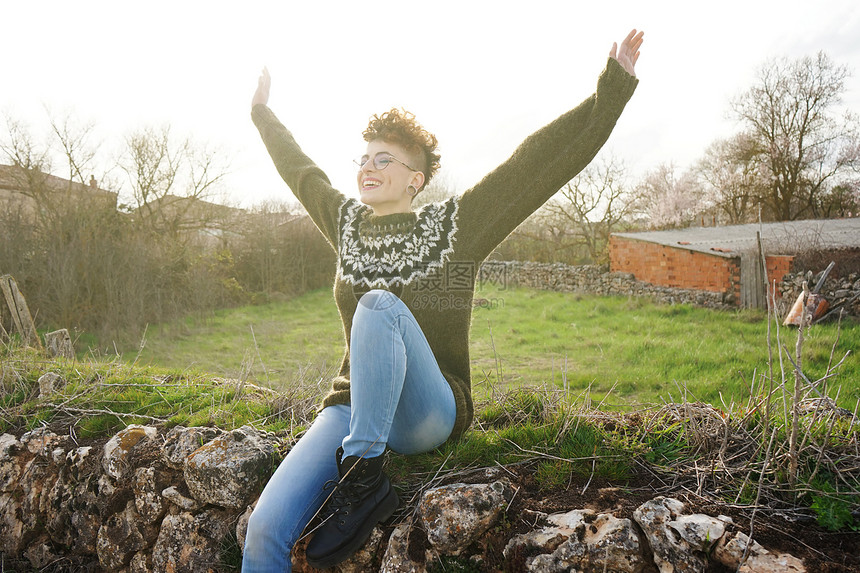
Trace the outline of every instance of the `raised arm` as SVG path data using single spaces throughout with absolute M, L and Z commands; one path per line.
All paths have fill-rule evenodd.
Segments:
M 258 81 L 258 85 L 252 100 L 252 118 L 279 173 L 301 203 L 333 248 L 337 249 L 338 223 L 338 211 L 345 198 L 340 192 L 333 188 L 327 176 L 313 161 L 304 154 L 292 135 L 267 106 L 271 84 L 271 79 L 268 70 L 264 68 Z
M 466 241 L 475 260 L 482 260 L 523 221 L 577 174 L 592 160 L 609 136 L 638 82 L 633 74 L 642 41 L 642 33 L 633 30 L 619 46 L 613 45 L 606 68 L 599 77 L 596 91 L 576 107 L 528 137 L 517 149 L 512 156 L 461 197 L 459 213 L 459 241 Z

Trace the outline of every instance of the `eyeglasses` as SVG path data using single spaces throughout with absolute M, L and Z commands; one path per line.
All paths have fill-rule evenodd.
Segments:
M 403 165 L 412 171 L 418 171 L 389 153 L 385 152 L 378 152 L 373 158 L 373 166 L 378 170 L 383 170 L 389 166 L 392 161 L 399 163 Z M 359 159 L 354 161 L 360 169 L 364 167 L 371 158 L 366 154 Z

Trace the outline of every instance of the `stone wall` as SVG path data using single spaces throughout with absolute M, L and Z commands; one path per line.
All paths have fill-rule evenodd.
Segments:
M 129 573 L 238 570 L 226 568 L 232 545 L 234 558 L 239 553 L 235 540 L 236 522 L 261 490 L 274 465 L 276 438 L 246 427 L 228 432 L 214 428 L 174 428 L 163 434 L 156 427 L 131 425 L 104 442 L 79 445 L 69 433 L 60 436 L 43 427 L 18 437 L 10 434 L 0 435 L 0 553 L 7 562 L 25 559 L 33 568 L 45 571 L 103 571 Z
M 113 573 L 215 573 L 239 570 L 240 553 L 253 501 L 274 467 L 276 437 L 245 427 L 228 432 L 214 428 L 174 428 L 164 433 L 154 427 L 132 425 L 105 442 L 80 445 L 68 434 L 59 435 L 43 428 L 19 436 L 0 434 L 0 556 L 5 564 L 18 570 L 26 564 L 41 571 L 105 571 Z M 691 513 L 681 501 L 667 497 L 657 497 L 638 506 L 632 520 L 583 508 L 561 513 L 532 515 L 534 529 L 511 537 L 504 548 L 505 570 L 544 572 L 567 571 L 637 573 L 656 566 L 665 571 L 705 571 L 707 562 L 715 559 L 734 572 L 746 558 L 742 572 L 805 571 L 802 561 L 790 555 L 772 552 L 749 538 L 727 517 Z M 425 573 L 443 558 L 480 559 L 469 552 L 500 521 L 519 490 L 502 468 L 487 468 L 478 483 L 455 483 L 427 489 L 417 502 L 414 517 L 392 529 L 376 528 L 363 549 L 335 569 L 339 573 L 382 571 Z M 292 556 L 297 571 L 307 571 L 300 547 Z M 410 543 L 417 534 L 426 537 L 419 551 Z
M 538 289 L 587 294 L 648 297 L 660 303 L 671 304 L 685 303 L 708 308 L 729 310 L 737 309 L 736 296 L 732 291 L 727 293 L 657 286 L 637 279 L 633 274 L 624 272 L 610 272 L 607 265 L 589 265 L 573 266 L 560 263 L 544 263 L 509 261 L 493 261 L 484 264 L 479 275 L 480 281 L 503 288 L 510 286 L 521 286 Z M 853 273 L 845 277 L 827 278 L 822 292 L 832 307 L 844 304 L 848 315 L 860 318 L 860 273 Z M 802 282 L 806 279 L 812 289 L 822 273 L 802 272 L 782 274 L 787 264 L 783 259 L 774 262 L 769 258 L 769 263 L 773 262 L 773 268 L 781 272 L 772 272 L 769 264 L 769 276 L 782 276 L 782 280 L 778 282 L 779 311 L 783 313 L 797 297 L 802 289 Z
M 504 262 L 494 261 L 483 264 L 478 280 L 503 287 L 510 286 L 521 286 L 538 289 L 588 294 L 648 297 L 660 303 L 673 304 L 686 303 L 709 308 L 726 309 L 736 309 L 734 293 L 726 293 L 658 286 L 637 280 L 633 273 L 621 272 L 610 272 L 607 265 L 589 265 L 573 266 L 560 263 L 541 263 L 512 261 Z

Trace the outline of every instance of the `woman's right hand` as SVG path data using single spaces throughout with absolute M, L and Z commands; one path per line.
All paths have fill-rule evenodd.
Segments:
M 264 67 L 258 81 L 258 87 L 252 99 L 252 110 L 255 105 L 260 104 L 267 105 L 271 83 L 271 78 L 266 67 Z

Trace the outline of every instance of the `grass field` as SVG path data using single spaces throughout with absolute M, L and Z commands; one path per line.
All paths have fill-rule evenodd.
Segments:
M 397 482 L 413 493 L 442 473 L 509 463 L 529 463 L 539 488 L 564 488 L 573 478 L 589 482 L 594 476 L 624 483 L 645 466 L 690 493 L 709 484 L 713 498 L 749 508 L 764 506 L 814 514 L 821 526 L 831 531 L 856 531 L 854 513 L 860 509 L 860 462 L 857 453 L 856 407 L 860 398 L 860 370 L 853 352 L 860 338 L 858 323 L 816 326 L 808 332 L 802 368 L 813 382 L 848 354 L 823 392 L 836 397 L 849 414 L 819 400 L 812 409 L 793 408 L 793 377 L 786 354 L 775 365 L 772 399 L 762 373 L 767 372 L 767 318 L 760 313 L 712 311 L 685 306 L 663 306 L 636 299 L 596 297 L 517 289 L 480 291 L 489 304 L 475 308 L 472 332 L 473 377 L 476 401 L 476 420 L 462 438 L 420 456 L 393 456 L 389 469 Z M 86 356 L 76 360 L 50 359 L 37 350 L 0 342 L 0 432 L 22 433 L 42 426 L 93 444 L 128 424 L 211 425 L 229 429 L 247 424 L 282 436 L 281 456 L 313 421 L 320 394 L 328 389 L 330 375 L 339 362 L 343 336 L 330 291 L 325 289 L 282 303 L 220 311 L 211 316 L 151 327 L 140 350 L 120 356 Z M 794 352 L 797 330 L 781 328 L 782 344 Z M 59 376 L 55 391 L 42 390 L 41 378 L 47 371 Z M 661 407 L 644 407 L 661 401 L 674 402 Z M 274 392 L 247 382 L 274 387 Z M 694 401 L 710 401 L 717 409 Z
M 684 305 L 656 305 L 643 299 L 587 296 L 529 289 L 483 290 L 476 294 L 490 303 L 476 308 L 473 314 L 471 351 L 473 385 L 477 394 L 519 386 L 558 388 L 605 404 L 628 405 L 678 400 L 703 401 L 718 405 L 747 400 L 753 385 L 768 368 L 767 322 L 765 313 L 750 311 L 716 311 Z M 330 289 L 319 289 L 287 302 L 219 311 L 206 318 L 194 318 L 149 328 L 142 350 L 126 352 L 123 360 L 181 369 L 194 368 L 226 376 L 246 379 L 278 389 L 310 377 L 325 386 L 329 374 L 338 368 L 344 344 L 340 323 Z M 844 322 L 838 331 L 835 324 L 817 325 L 806 333 L 802 369 L 813 382 L 824 375 L 831 360 L 835 363 L 851 350 L 831 384 L 842 385 L 838 402 L 851 410 L 860 397 L 860 364 L 853 351 L 860 347 L 860 323 Z M 794 355 L 796 328 L 780 328 L 781 343 Z M 776 382 L 784 378 L 791 382 L 791 364 L 784 358 L 784 377 L 775 354 Z M 776 341 L 776 330 L 772 323 L 772 338 Z

